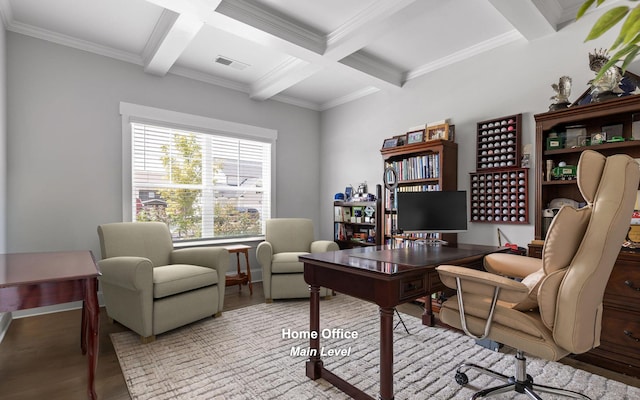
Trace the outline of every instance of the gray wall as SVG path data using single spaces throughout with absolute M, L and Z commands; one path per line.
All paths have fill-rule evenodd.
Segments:
M 402 90 L 396 93 L 380 92 L 359 100 L 324 112 L 321 118 L 322 155 L 321 204 L 322 235 L 332 235 L 332 201 L 334 193 L 344 191 L 345 185 L 367 181 L 370 192 L 382 180 L 383 162 L 379 151 L 385 138 L 405 133 L 409 127 L 449 118 L 456 126 L 456 141 L 459 145 L 458 164 L 458 190 L 469 190 L 469 172 L 475 172 L 476 122 L 523 112 L 523 144 L 535 143 L 535 123 L 533 115 L 547 111 L 554 93 L 550 86 L 563 74 L 573 78 L 572 102 L 587 89 L 587 82 L 595 76 L 588 67 L 588 53 L 596 47 L 606 47 L 613 41 L 610 35 L 596 42 L 582 43 L 596 16 L 588 16 L 551 36 L 528 42 L 523 39 L 444 68 L 409 82 Z M 500 228 L 511 241 L 525 247 L 534 237 L 533 201 L 535 201 L 533 168 L 540 167 L 533 165 L 529 173 L 530 224 L 526 225 L 504 224 L 470 223 L 468 232 L 459 234 L 459 242 L 484 244 L 498 244 L 496 228 Z
M 7 81 L 7 77 L 6 36 L 5 26 L 0 17 L 0 253 L 6 252 L 6 237 L 7 215 L 6 202 L 7 192 L 6 187 L 7 161 Z
M 276 169 L 276 216 L 304 216 L 312 218 L 318 226 L 320 202 L 318 195 L 320 162 L 319 147 L 319 113 L 274 101 L 258 102 L 250 100 L 245 94 L 173 75 L 158 77 L 145 74 L 142 67 L 10 32 L 7 35 L 8 69 L 8 140 L 7 201 L 8 211 L 7 250 L 13 252 L 91 249 L 99 259 L 100 253 L 96 229 L 98 224 L 122 220 L 121 122 L 118 105 L 122 101 L 274 129 L 278 130 Z

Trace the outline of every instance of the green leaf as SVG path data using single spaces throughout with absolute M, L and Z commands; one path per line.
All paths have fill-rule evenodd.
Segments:
M 595 23 L 585 41 L 592 40 L 599 37 L 604 33 L 610 29 L 615 25 L 629 12 L 629 8 L 625 6 L 619 6 L 611 9 L 602 15 Z
M 586 1 L 585 1 L 578 11 L 576 16 L 576 20 L 580 19 L 591 6 L 594 2 L 596 0 L 588 0 Z
M 597 3 L 596 7 L 600 6 L 603 2 L 604 3 L 605 0 L 598 0 Z
M 624 43 L 630 42 L 637 34 L 640 29 L 640 6 L 636 6 L 629 14 L 622 27 L 620 33 L 621 36 L 624 36 Z
M 621 67 L 623 73 L 623 75 L 626 70 L 629 64 L 635 59 L 637 55 L 640 50 L 640 47 L 634 45 L 634 49 L 627 55 Z

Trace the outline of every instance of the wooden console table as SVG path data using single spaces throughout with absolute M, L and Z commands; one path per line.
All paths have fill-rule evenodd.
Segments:
M 485 255 L 506 249 L 501 247 L 458 244 L 449 246 L 429 246 L 423 245 L 394 249 L 387 247 L 363 247 L 331 252 L 310 254 L 298 257 L 304 264 L 304 279 L 310 286 L 310 331 L 320 332 L 319 290 L 321 286 L 377 304 L 380 310 L 380 391 L 378 400 L 393 400 L 393 320 L 394 308 L 399 305 L 444 289 L 435 267 L 442 264 L 468 265 L 477 266 Z M 320 334 L 310 340 L 311 357 L 306 363 L 306 375 L 313 380 L 323 378 L 353 398 L 370 400 L 375 399 L 325 368 L 320 357 Z
M 18 310 L 83 300 L 83 307 L 81 329 L 81 349 L 83 354 L 88 354 L 88 398 L 97 399 L 94 383 L 98 354 L 99 308 L 97 296 L 97 277 L 101 274 L 90 251 L 70 252 L 26 253 L 0 254 L 0 312 L 9 312 Z

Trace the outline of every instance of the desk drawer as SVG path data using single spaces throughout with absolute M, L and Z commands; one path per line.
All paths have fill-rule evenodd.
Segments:
M 417 276 L 404 278 L 400 281 L 400 299 L 403 300 L 420 297 L 426 294 L 426 284 L 424 276 Z
M 640 339 L 640 314 L 612 308 L 605 308 L 603 315 L 601 335 L 601 340 L 602 346 L 608 349 L 632 356 L 633 354 L 638 360 L 640 357 L 640 342 L 637 340 Z
M 637 264 L 629 263 L 619 259 L 613 269 L 605 291 L 605 305 L 609 302 L 614 303 L 623 308 L 640 312 L 640 269 Z

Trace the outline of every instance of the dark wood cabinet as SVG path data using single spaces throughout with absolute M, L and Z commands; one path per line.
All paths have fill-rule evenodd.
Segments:
M 603 314 L 600 346 L 583 355 L 575 356 L 580 360 L 631 376 L 640 377 L 640 253 L 628 251 L 621 251 L 613 270 L 606 288 L 603 303 L 604 309 Z
M 563 171 L 556 175 L 547 170 L 547 163 L 553 164 L 554 169 L 563 161 L 569 167 L 577 165 L 581 152 L 587 149 L 595 150 L 607 156 L 622 153 L 640 160 L 640 127 L 636 121 L 640 115 L 640 96 L 634 95 L 618 99 L 572 107 L 562 110 L 535 115 L 536 124 L 535 191 L 535 239 L 529 246 L 529 256 L 541 258 L 544 237 L 546 232 L 543 210 L 550 208 L 549 204 L 554 199 L 569 199 L 580 203 L 584 202 L 575 179 L 568 168 L 566 175 Z M 640 252 L 621 250 L 604 293 L 602 328 L 599 348 L 574 357 L 580 360 L 631 376 L 640 377 Z M 613 136 L 622 137 L 625 141 L 614 141 L 588 145 L 589 141 L 604 132 L 605 139 L 612 140 Z M 578 137 L 570 137 L 567 132 L 574 134 L 579 131 Z

